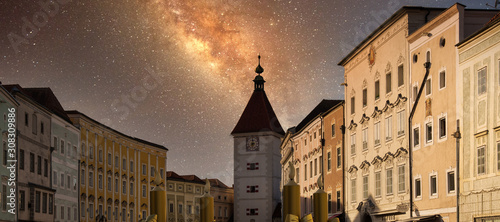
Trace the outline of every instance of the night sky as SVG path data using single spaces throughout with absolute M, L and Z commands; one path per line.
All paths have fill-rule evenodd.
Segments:
M 24 87 L 50 87 L 67 110 L 78 110 L 100 122 L 126 134 L 169 147 L 167 168 L 181 174 L 195 174 L 201 177 L 218 178 L 230 185 L 233 181 L 233 141 L 230 134 L 252 93 L 258 54 L 262 56 L 261 64 L 264 68 L 265 90 L 284 129 L 297 125 L 321 99 L 343 99 L 343 68 L 336 65 L 340 60 L 383 21 L 404 5 L 416 5 L 447 8 L 456 2 L 447 0 L 399 1 L 306 0 L 159 0 L 58 0 L 56 5 L 42 6 L 50 0 L 1 0 L 0 5 L 0 80 L 4 84 L 19 84 Z M 486 3 L 494 4 L 494 0 L 458 1 L 470 8 L 487 8 Z

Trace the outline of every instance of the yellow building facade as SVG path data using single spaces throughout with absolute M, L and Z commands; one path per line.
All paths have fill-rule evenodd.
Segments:
M 149 215 L 150 192 L 154 185 L 155 173 L 160 173 L 163 189 L 166 189 L 165 173 L 167 168 L 167 147 L 126 135 L 104 125 L 77 111 L 66 111 L 74 125 L 80 129 L 81 143 L 80 141 L 79 186 L 80 194 L 79 198 L 80 204 L 79 213 L 80 221 L 94 221 L 100 217 L 105 217 L 109 221 L 138 221 L 144 214 Z

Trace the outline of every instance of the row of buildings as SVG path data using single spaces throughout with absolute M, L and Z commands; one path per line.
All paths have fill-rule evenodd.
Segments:
M 24 88 L 19 85 L 0 85 L 0 109 L 3 115 L 0 124 L 2 150 L 0 156 L 3 161 L 0 167 L 1 180 L 0 201 L 0 221 L 87 221 L 93 221 L 103 217 L 110 221 L 136 221 L 149 214 L 150 192 L 155 186 L 154 180 L 157 172 L 161 175 L 161 187 L 168 192 L 169 221 L 197 221 L 199 217 L 199 198 L 204 192 L 205 181 L 193 175 L 180 176 L 172 172 L 167 172 L 167 148 L 163 146 L 124 134 L 101 123 L 78 111 L 65 111 L 50 88 Z M 216 222 L 229 221 L 232 216 L 233 189 L 216 179 L 211 179 L 211 193 L 216 196 Z M 15 155 L 11 156 L 8 148 L 9 136 L 9 113 L 14 107 L 16 135 Z M 9 213 L 10 191 L 13 187 L 16 191 L 15 206 L 15 214 Z M 17 161 L 15 168 L 16 185 L 9 184 L 11 172 L 8 167 L 12 161 Z
M 297 125 L 288 129 L 282 137 L 281 147 L 281 185 L 288 183 L 289 163 L 295 167 L 295 181 L 300 185 L 301 199 L 301 217 L 313 212 L 312 194 L 319 189 L 317 182 L 319 175 L 323 176 L 324 190 L 328 195 L 328 211 L 331 218 L 337 217 L 342 221 L 495 221 L 500 220 L 500 116 L 500 18 L 496 10 L 466 9 L 464 5 L 458 3 L 448 8 L 402 7 L 368 36 L 339 63 L 344 69 L 344 89 L 345 101 L 323 100 Z

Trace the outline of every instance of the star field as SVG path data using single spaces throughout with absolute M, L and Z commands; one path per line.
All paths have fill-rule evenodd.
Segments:
M 231 131 L 243 110 L 253 90 L 254 69 L 257 65 L 257 55 L 261 53 L 267 94 L 281 123 L 285 129 L 296 124 L 322 99 L 343 99 L 343 69 L 336 64 L 375 28 L 403 5 L 417 5 L 437 7 L 450 7 L 455 1 L 380 1 L 314 0 L 308 1 L 286 0 L 192 0 L 119 0 L 97 1 L 59 0 L 57 6 L 50 8 L 51 13 L 44 12 L 38 1 L 0 1 L 0 80 L 5 84 L 19 83 L 22 87 L 51 87 L 65 109 L 76 109 L 97 120 L 126 134 L 169 147 L 167 168 L 181 174 L 195 174 L 201 177 L 217 178 L 232 185 L 233 160 Z M 459 1 L 471 8 L 484 8 L 493 1 Z M 39 24 L 39 29 L 22 28 L 27 22 Z M 46 13 L 46 19 L 38 16 L 40 11 Z

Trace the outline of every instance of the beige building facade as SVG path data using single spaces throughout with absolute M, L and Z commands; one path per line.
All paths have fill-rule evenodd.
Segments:
M 462 90 L 458 90 L 459 105 L 464 108 L 458 110 L 461 119 L 460 124 L 462 131 L 462 136 L 460 154 L 460 164 L 459 221 L 467 221 L 481 222 L 500 221 L 500 189 L 499 185 L 500 177 L 500 19 L 497 15 L 479 31 L 458 44 L 459 63 L 457 85 Z
M 458 65 L 456 44 L 485 24 L 496 12 L 481 10 L 466 10 L 465 6 L 457 3 L 441 13 L 408 37 L 410 57 L 410 81 L 411 91 L 409 104 L 411 108 L 416 107 L 412 122 L 411 130 L 413 158 L 412 179 L 413 187 L 412 191 L 414 210 L 413 216 L 435 221 L 457 221 L 457 160 L 456 156 L 457 146 L 457 140 L 452 134 L 457 131 L 457 111 L 460 107 L 457 98 L 457 69 Z M 424 80 L 426 70 L 424 66 L 425 62 L 431 62 L 428 77 Z M 417 97 L 418 92 L 424 82 L 425 81 L 420 97 Z
M 205 192 L 205 182 L 196 176 L 194 175 L 179 175 L 174 172 L 170 171 L 167 174 L 167 221 L 170 222 L 175 222 L 180 221 L 191 222 L 200 221 L 200 198 Z
M 409 46 L 406 37 L 442 11 L 443 9 L 415 7 L 403 7 L 394 14 L 364 40 L 338 64 L 345 68 L 345 123 L 346 127 L 344 165 L 345 163 L 345 184 L 344 188 L 346 221 L 395 221 L 410 217 L 410 199 L 408 141 L 408 128 L 407 124 L 409 109 L 408 101 L 409 95 Z
M 221 181 L 217 179 L 209 179 L 210 183 L 210 193 L 214 199 L 214 220 L 217 222 L 228 222 L 234 220 L 233 216 L 234 194 L 234 189 L 228 186 Z

